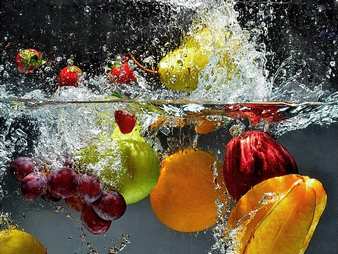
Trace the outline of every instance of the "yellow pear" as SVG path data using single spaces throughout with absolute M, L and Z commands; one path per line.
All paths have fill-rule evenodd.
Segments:
M 238 50 L 240 44 L 234 40 L 231 40 L 231 33 L 223 30 L 211 29 L 206 27 L 182 40 L 182 44 L 176 49 L 170 52 L 164 57 L 161 60 L 158 65 L 158 72 L 162 83 L 168 88 L 177 91 L 184 91 L 188 92 L 197 89 L 199 74 L 206 66 L 209 62 L 210 58 L 216 51 L 221 53 L 222 55 L 219 60 L 219 65 L 226 68 L 227 70 L 228 79 L 231 79 L 236 71 L 236 67 L 230 54 Z
M 0 231 L 0 253 L 3 254 L 47 254 L 47 250 L 35 237 L 28 233 L 15 229 L 9 229 Z
M 264 253 L 285 254 L 303 254 L 307 247 L 326 205 L 326 193 L 321 183 L 317 180 L 304 176 L 294 174 L 279 177 L 271 178 L 256 185 L 241 198 L 231 213 L 228 222 L 228 232 L 235 232 L 234 246 L 236 254 L 260 254 Z

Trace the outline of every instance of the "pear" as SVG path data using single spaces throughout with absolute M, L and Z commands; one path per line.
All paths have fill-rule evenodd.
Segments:
M 176 49 L 170 52 L 162 58 L 158 65 L 158 71 L 160 79 L 164 86 L 171 90 L 188 92 L 193 91 L 197 88 L 198 84 L 199 73 L 207 66 L 212 55 L 217 51 L 222 53 L 218 63 L 222 67 L 227 69 L 228 80 L 231 80 L 237 69 L 230 54 L 231 53 L 237 51 L 240 45 L 237 41 L 231 39 L 231 33 L 220 29 L 212 29 L 208 27 L 205 27 L 182 40 L 182 44 Z
M 0 253 L 3 254 L 46 254 L 47 252 L 46 248 L 33 236 L 31 234 L 15 229 L 8 229 L 0 231 Z
M 153 149 L 140 134 L 138 125 L 130 134 L 122 134 L 117 127 L 111 136 L 107 135 L 102 135 L 93 143 L 81 149 L 78 154 L 78 162 L 81 167 L 92 167 L 99 168 L 99 177 L 104 184 L 116 189 L 122 194 L 125 199 L 127 204 L 133 204 L 147 197 L 157 182 L 159 176 L 160 164 L 157 154 Z

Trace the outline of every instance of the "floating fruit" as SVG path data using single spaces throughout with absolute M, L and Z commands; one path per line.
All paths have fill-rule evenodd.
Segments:
M 204 151 L 189 148 L 177 152 L 164 159 L 161 164 L 161 172 L 158 182 L 151 193 L 150 198 L 152 208 L 156 216 L 163 224 L 172 229 L 181 232 L 196 232 L 208 229 L 216 223 L 216 206 L 215 202 L 217 198 L 225 199 L 224 187 L 218 192 L 215 188 L 213 169 L 215 163 L 215 157 L 209 153 Z
M 54 195 L 59 196 L 63 198 L 68 198 L 76 194 L 77 190 L 77 176 L 73 169 L 72 169 L 65 167 L 58 170 L 52 171 L 49 176 L 48 179 L 48 184 L 49 192 Z
M 59 86 L 77 86 L 80 78 L 82 74 L 82 70 L 78 67 L 74 65 L 69 66 L 65 67 L 59 72 L 58 78 Z
M 303 254 L 307 247 L 326 205 L 327 196 L 322 185 L 318 180 L 303 176 L 293 174 L 279 177 L 275 177 L 264 181 L 256 185 L 243 196 L 238 202 L 232 211 L 228 220 L 228 224 L 227 233 L 236 232 L 234 241 L 235 251 L 236 254 L 259 254 L 263 253 L 286 254 Z
M 11 164 L 11 168 L 14 172 L 14 174 L 16 178 L 18 181 L 22 181 L 24 177 L 33 172 L 35 166 L 34 162 L 31 158 L 27 157 L 19 157 L 12 161 Z
M 118 190 L 124 198 L 127 204 L 135 203 L 147 197 L 157 181 L 159 174 L 159 160 L 157 155 L 153 148 L 146 142 L 144 138 L 140 135 L 138 126 L 130 134 L 122 134 L 119 128 L 115 128 L 114 132 L 112 136 L 101 136 L 91 144 L 81 149 L 78 156 L 78 162 L 81 166 L 88 167 L 100 167 L 99 176 L 102 183 Z
M 121 132 L 121 133 L 126 134 L 131 132 L 134 128 L 136 124 L 136 119 L 135 115 L 123 110 L 118 110 L 114 112 L 115 120 L 115 121 L 119 128 Z
M 28 200 L 33 200 L 39 197 L 46 192 L 47 188 L 47 178 L 44 174 L 38 173 L 32 172 L 34 173 L 31 173 L 25 177 L 24 178 L 21 183 L 21 191 L 23 196 Z
M 180 47 L 170 52 L 164 57 L 161 60 L 158 65 L 158 71 L 161 81 L 167 88 L 178 91 L 192 91 L 196 89 L 198 84 L 199 73 L 204 69 L 209 62 L 210 57 L 218 50 L 222 50 L 223 55 L 219 61 L 219 64 L 227 69 L 227 73 L 225 73 L 230 80 L 236 71 L 236 66 L 230 56 L 231 52 L 224 50 L 231 33 L 221 30 L 213 29 L 206 27 L 185 38 Z M 238 46 L 235 42 L 234 44 L 229 46 L 230 48 L 235 50 Z
M 47 250 L 35 237 L 28 233 L 15 229 L 9 229 L 0 231 L 0 253 L 3 254 L 47 254 Z
M 269 178 L 298 172 L 296 163 L 293 157 L 287 150 L 268 134 L 262 131 L 247 131 L 238 136 L 233 138 L 226 146 L 224 162 L 224 177 L 225 183 L 230 195 L 237 200 L 256 184 L 264 180 Z
M 43 65 L 46 62 L 43 58 L 43 56 L 41 52 L 35 49 L 23 49 L 18 52 L 16 56 L 16 61 L 17 67 L 19 72 L 22 73 L 28 74 L 33 72 Z
M 105 220 L 116 220 L 118 219 L 125 213 L 126 209 L 126 203 L 122 195 L 119 193 L 115 191 L 110 191 L 112 192 L 107 192 L 102 195 L 102 197 L 93 204 L 93 208 L 97 215 L 101 218 Z
M 128 62 L 128 57 L 123 57 L 122 59 L 118 59 L 108 66 L 109 69 L 110 67 L 110 73 L 109 71 L 108 76 L 112 82 L 120 84 L 129 84 L 136 81 L 137 80 L 133 70 L 130 66 Z

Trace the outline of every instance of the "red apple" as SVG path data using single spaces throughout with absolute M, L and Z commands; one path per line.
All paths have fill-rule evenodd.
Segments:
M 290 153 L 286 149 L 267 133 L 262 131 L 247 131 L 238 136 L 233 138 L 226 146 L 224 162 L 224 180 L 229 193 L 236 201 L 252 187 L 258 183 L 269 178 L 289 174 L 298 173 L 296 162 Z

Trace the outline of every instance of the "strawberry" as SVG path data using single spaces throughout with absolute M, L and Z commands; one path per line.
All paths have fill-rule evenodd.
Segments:
M 114 115 L 115 117 L 115 121 L 117 124 L 120 130 L 123 134 L 127 134 L 131 132 L 134 128 L 136 123 L 136 116 L 126 111 L 121 110 L 117 110 Z
M 75 88 L 78 84 L 79 79 L 82 74 L 82 70 L 78 67 L 74 65 L 72 65 L 70 66 L 64 67 L 60 72 L 58 78 L 59 86 L 75 86 Z
M 114 63 L 109 65 L 108 68 L 110 68 L 109 78 L 115 83 L 122 84 L 129 84 L 136 81 L 136 77 L 133 71 L 128 62 L 128 59 L 129 58 L 125 57 L 121 60 L 114 61 Z
M 43 58 L 41 52 L 35 49 L 23 49 L 18 52 L 16 56 L 16 62 L 18 70 L 21 73 L 28 74 L 32 73 L 40 67 L 46 62 Z

